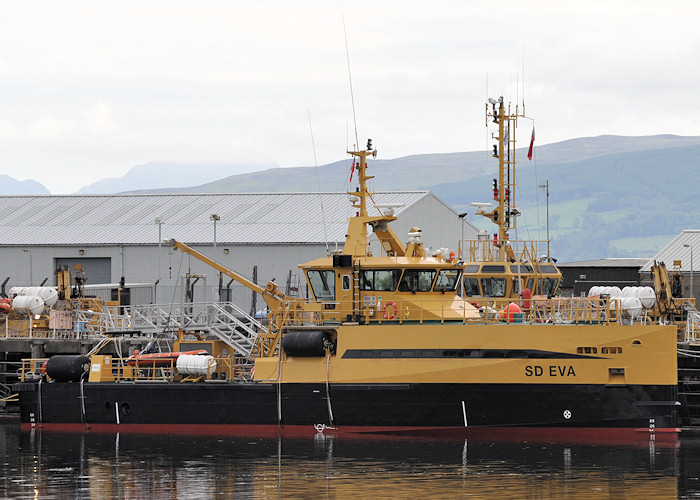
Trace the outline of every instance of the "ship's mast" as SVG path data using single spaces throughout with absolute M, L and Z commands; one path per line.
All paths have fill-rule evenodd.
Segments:
M 348 192 L 348 194 L 357 198 L 357 200 L 353 202 L 352 206 L 358 210 L 357 216 L 366 217 L 368 216 L 367 207 L 367 198 L 371 196 L 374 193 L 370 193 L 367 187 L 367 181 L 375 177 L 373 176 L 367 176 L 366 173 L 367 164 L 366 160 L 367 156 L 371 156 L 376 157 L 377 151 L 372 149 L 372 140 L 368 139 L 366 150 L 360 151 L 348 151 L 349 154 L 359 158 L 359 160 L 355 166 L 358 173 L 359 189 L 355 192 Z
M 494 179 L 493 190 L 493 195 L 496 206 L 491 212 L 476 212 L 479 214 L 489 218 L 498 226 L 498 233 L 494 235 L 494 244 L 499 250 L 499 261 L 506 261 L 508 257 L 507 244 L 509 237 L 509 232 L 514 226 L 515 218 L 519 213 L 515 206 L 515 157 L 514 146 L 515 140 L 511 139 L 517 126 L 518 113 L 510 114 L 510 107 L 506 110 L 502 96 L 498 100 L 490 99 L 486 106 L 486 113 L 487 127 L 489 119 L 498 125 L 498 133 L 491 136 L 498 141 L 493 146 L 493 157 L 497 158 L 499 163 L 498 177 Z
M 348 230 L 342 254 L 360 257 L 364 257 L 368 255 L 367 237 L 369 228 L 377 237 L 386 255 L 393 256 L 405 256 L 407 248 L 387 224 L 397 218 L 390 214 L 374 216 L 370 216 L 367 209 L 368 201 L 372 199 L 373 193 L 368 190 L 367 181 L 374 177 L 366 174 L 368 156 L 376 157 L 377 151 L 372 148 L 372 140 L 368 139 L 366 149 L 361 151 L 348 151 L 349 154 L 357 158 L 355 165 L 358 175 L 359 186 L 355 192 L 347 192 L 351 199 L 352 207 L 356 209 L 355 215 L 348 218 Z M 414 251 L 421 253 L 422 247 Z

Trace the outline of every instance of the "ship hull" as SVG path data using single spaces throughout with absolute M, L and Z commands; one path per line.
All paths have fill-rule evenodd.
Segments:
M 106 425 L 127 428 L 156 425 L 163 426 L 300 426 L 310 428 L 363 429 L 376 431 L 399 429 L 443 428 L 464 429 L 499 427 L 598 428 L 643 429 L 648 431 L 677 430 L 677 387 L 672 385 L 538 384 L 352 384 L 278 384 L 249 382 L 182 384 L 145 383 L 19 383 L 21 421 L 25 427 L 48 425 Z

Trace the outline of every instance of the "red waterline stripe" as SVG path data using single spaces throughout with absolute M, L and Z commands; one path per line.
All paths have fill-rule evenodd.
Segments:
M 321 435 L 332 437 L 346 437 L 356 439 L 438 439 L 456 440 L 470 439 L 494 442 L 527 442 L 531 441 L 570 444 L 647 445 L 652 442 L 662 446 L 677 446 L 680 428 L 589 428 L 499 427 L 430 427 L 334 426 L 290 425 L 221 425 L 165 424 L 89 424 L 55 423 L 35 424 L 23 423 L 20 428 L 24 431 L 39 430 L 48 432 L 93 433 L 169 434 L 174 435 L 249 437 L 271 438 L 284 437 L 315 437 Z

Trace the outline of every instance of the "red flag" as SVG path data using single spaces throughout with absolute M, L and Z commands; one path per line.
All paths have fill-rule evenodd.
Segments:
M 527 156 L 530 161 L 532 160 L 533 151 L 534 147 L 535 133 L 534 125 L 533 128 L 532 132 L 531 139 Z
M 353 160 L 351 171 L 350 180 L 351 183 L 352 179 L 355 169 L 355 161 Z

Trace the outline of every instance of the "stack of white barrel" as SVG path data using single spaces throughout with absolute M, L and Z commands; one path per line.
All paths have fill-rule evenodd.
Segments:
M 17 314 L 27 316 L 41 314 L 45 307 L 52 307 L 58 300 L 58 292 L 56 287 L 14 287 L 10 289 L 10 296 L 12 299 L 12 307 Z
M 629 315 L 631 319 L 635 319 L 641 315 L 644 310 L 652 308 L 656 303 L 656 294 L 653 288 L 648 286 L 627 286 L 621 289 L 616 286 L 592 286 L 588 293 L 588 297 L 606 296 L 612 299 L 620 301 L 621 308 Z

